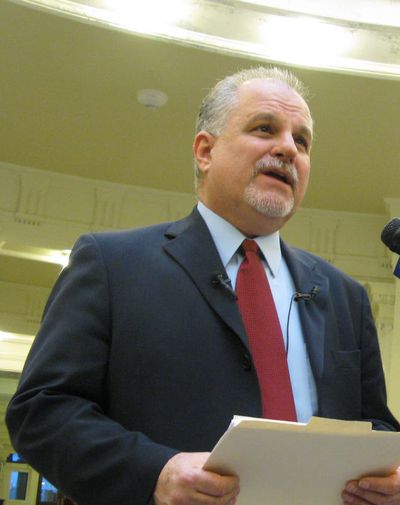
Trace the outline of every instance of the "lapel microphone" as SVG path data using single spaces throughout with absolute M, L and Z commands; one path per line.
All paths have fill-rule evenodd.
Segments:
M 220 286 L 231 296 L 236 300 L 237 296 L 233 288 L 232 287 L 230 279 L 227 276 L 220 272 L 215 272 L 212 277 L 211 282 L 214 286 Z
M 307 293 L 297 292 L 294 295 L 293 300 L 297 302 L 302 301 L 308 302 L 309 301 L 313 300 L 317 295 L 319 291 L 319 287 L 317 286 L 313 286 L 310 292 Z
M 286 327 L 286 340 L 285 344 L 286 352 L 286 357 L 288 357 L 290 340 L 289 335 L 289 324 L 293 301 L 298 302 L 303 301 L 307 303 L 312 300 L 316 297 L 319 291 L 319 287 L 315 285 L 311 289 L 309 293 L 300 292 L 296 292 L 291 298 L 288 313 Z

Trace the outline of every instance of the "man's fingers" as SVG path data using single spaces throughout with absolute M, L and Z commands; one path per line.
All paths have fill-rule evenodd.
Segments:
M 218 497 L 234 493 L 238 491 L 239 481 L 237 477 L 233 476 L 222 476 L 218 474 L 205 470 L 201 470 L 201 474 L 199 474 L 199 479 L 197 485 L 197 491 L 207 495 Z
M 354 480 L 348 482 L 342 495 L 344 503 L 350 505 L 400 505 L 400 469 L 397 469 L 397 471 L 390 475 L 385 477 L 368 477 L 358 480 L 360 481 Z
M 370 477 L 364 478 L 360 480 L 358 485 L 363 489 L 371 491 L 374 491 L 388 495 L 392 495 L 400 493 L 400 467 L 394 473 L 386 477 Z
M 238 491 L 233 491 L 232 493 L 224 495 L 220 497 L 212 496 L 201 493 L 196 493 L 193 502 L 200 505 L 232 505 L 236 503 L 236 499 L 238 495 Z
M 155 505 L 234 505 L 237 496 L 239 492 L 239 481 L 237 477 L 233 476 L 224 476 L 202 469 L 210 453 L 179 453 L 171 458 L 166 464 L 160 473 L 154 494 L 154 499 Z
M 357 486 L 353 487 L 351 486 L 347 487 L 347 485 L 345 490 L 342 495 L 344 504 L 349 505 L 382 505 L 385 503 L 383 500 L 385 496 L 378 493 L 363 490 Z

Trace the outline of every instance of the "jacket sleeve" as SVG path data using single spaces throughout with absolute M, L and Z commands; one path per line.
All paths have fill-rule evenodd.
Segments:
M 42 323 L 25 365 L 17 391 L 9 404 L 6 420 L 14 447 L 33 467 L 64 493 L 81 505 L 144 505 L 148 503 L 160 471 L 169 458 L 178 451 L 155 443 L 142 433 L 130 431 L 107 415 L 108 394 L 107 385 L 108 363 L 111 341 L 112 317 L 106 266 L 93 236 L 85 236 L 78 241 L 71 255 L 70 265 L 61 273 L 46 306 Z

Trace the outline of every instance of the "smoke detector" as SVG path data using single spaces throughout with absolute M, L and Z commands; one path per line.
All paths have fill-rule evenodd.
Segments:
M 147 108 L 152 109 L 158 109 L 167 103 L 169 97 L 165 93 L 159 90 L 155 89 L 142 89 L 137 92 L 137 99 L 140 104 Z

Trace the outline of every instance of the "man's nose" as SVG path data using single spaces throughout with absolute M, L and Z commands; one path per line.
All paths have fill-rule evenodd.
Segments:
M 271 155 L 275 156 L 284 161 L 291 164 L 294 160 L 298 152 L 296 144 L 291 133 L 285 133 L 276 138 L 276 142 L 271 151 Z

